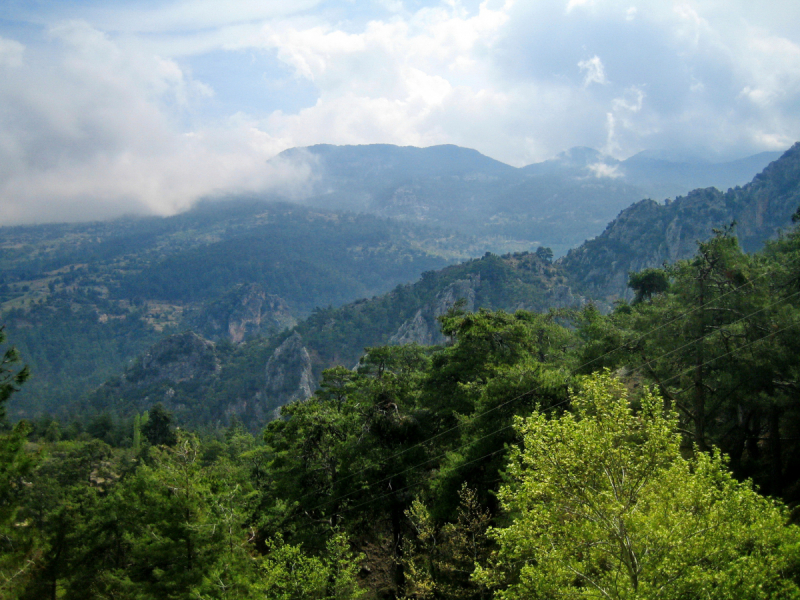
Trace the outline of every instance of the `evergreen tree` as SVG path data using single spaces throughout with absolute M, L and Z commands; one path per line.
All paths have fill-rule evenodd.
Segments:
M 147 421 L 141 427 L 141 432 L 150 443 L 155 446 L 161 445 L 170 446 L 174 446 L 177 441 L 177 437 L 171 426 L 172 420 L 172 414 L 164 408 L 162 404 L 158 403 L 152 407 L 148 413 Z

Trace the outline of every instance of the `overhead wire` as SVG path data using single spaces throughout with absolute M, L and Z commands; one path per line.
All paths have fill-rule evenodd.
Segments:
M 705 362 L 700 366 L 705 366 L 719 359 L 745 349 L 767 338 L 771 337 L 798 325 L 798 323 L 792 323 L 780 329 L 769 333 L 744 345 L 716 357 Z M 420 486 L 424 482 L 418 482 L 393 490 L 374 498 L 370 499 L 358 504 L 340 509 L 338 513 L 345 513 L 375 502 L 409 489 Z M 502 448 L 472 460 L 453 467 L 457 470 L 465 467 L 504 451 L 507 449 Z M 312 511 L 344 498 L 353 494 L 349 494 L 342 497 L 327 501 L 310 509 Z M 692 367 L 663 381 L 663 383 L 670 381 L 698 367 L 694 364 Z M 481 439 L 488 437 L 513 426 L 509 425 L 488 434 Z M 407 472 L 422 465 L 417 465 L 408 469 L 402 473 Z M 370 485 L 366 489 L 378 483 L 388 481 L 385 479 Z
M 475 443 L 510 429 L 514 425 L 506 425 L 474 440 L 467 442 L 417 464 L 372 483 L 365 488 L 361 488 L 325 501 L 317 505 L 310 509 L 312 511 L 345 499 L 360 492 L 364 491 L 382 483 L 385 483 L 436 460 L 443 458 L 449 454 L 474 445 Z M 631 369 L 631 371 L 638 371 L 679 350 L 684 349 L 705 339 L 720 332 L 720 328 L 708 333 L 685 344 L 676 349 L 666 352 L 659 356 L 637 366 Z M 800 290 L 757 310 L 747 314 L 733 322 L 726 324 L 725 327 L 730 327 L 743 321 L 780 303 L 786 302 L 795 296 L 800 295 Z M 518 400 L 523 397 L 540 391 L 541 387 L 537 388 L 532 388 L 521 394 L 491 409 L 477 415 L 482 416 Z M 367 467 L 339 481 L 340 483 L 366 471 L 370 467 Z M 546 409 L 551 410 L 567 403 L 570 400 L 565 400 L 549 406 Z M 789 324 L 787 327 L 777 332 L 773 332 L 768 335 L 774 335 L 793 326 Z M 409 449 L 413 448 L 434 439 L 435 436 L 425 441 L 419 443 Z M 573 375 L 583 367 L 578 367 L 572 370 Z M 738 347 L 738 349 L 743 349 L 755 342 Z M 709 363 L 728 355 L 726 354 L 709 361 Z M 667 380 L 661 381 L 662 385 L 676 377 L 672 377 Z M 693 365 L 689 370 L 697 369 L 697 365 Z M 298 501 L 307 496 L 311 494 L 307 494 L 298 499 Z M 381 462 L 388 462 L 388 458 Z M 677 375 L 683 375 L 683 372 Z
M 364 488 L 347 493 L 325 501 L 308 510 L 312 511 L 334 503 L 393 479 L 446 456 L 451 453 L 473 445 L 478 441 L 485 439 L 514 426 L 508 425 L 491 432 L 477 439 L 450 449 L 446 452 L 400 471 L 373 483 Z M 676 349 L 671 350 L 632 369 L 635 372 L 661 359 L 718 333 L 722 329 L 717 329 L 691 341 Z M 733 322 L 726 324 L 725 327 L 730 327 L 776 305 L 787 301 L 795 296 L 800 295 L 799 291 L 748 314 Z M 541 391 L 541 387 L 530 389 L 495 407 L 477 414 L 472 417 L 481 417 L 510 404 L 525 396 Z M 382 463 L 386 463 L 393 458 L 429 442 L 444 434 L 458 429 L 461 425 L 458 425 L 418 443 L 381 461 Z M 340 483 L 346 481 L 372 468 L 366 467 L 337 482 Z M 589 361 L 571 370 L 571 375 L 575 374 L 593 361 Z M 663 324 L 636 339 L 636 342 L 640 341 L 650 334 L 662 328 Z M 743 349 L 756 342 L 751 343 L 711 360 L 707 364 L 725 356 L 739 349 Z M 546 409 L 551 410 L 567 403 L 569 399 L 549 406 Z M 702 306 L 715 303 L 732 292 L 729 292 L 710 301 Z M 697 307 L 688 311 L 683 311 L 685 316 L 702 307 Z M 778 332 L 773 332 L 764 337 L 776 334 L 793 326 L 790 325 Z M 623 345 L 607 352 L 605 356 L 625 346 Z M 312 494 L 308 493 L 300 497 L 298 501 Z M 663 384 L 675 378 L 675 376 L 661 382 Z M 689 370 L 696 369 L 697 365 L 693 365 Z M 736 288 L 737 291 L 745 285 Z M 677 318 L 670 321 L 675 322 Z

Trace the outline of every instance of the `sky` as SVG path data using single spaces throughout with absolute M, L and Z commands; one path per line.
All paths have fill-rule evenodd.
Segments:
M 784 150 L 800 138 L 800 3 L 795 0 L 656 0 L 497 0 L 477 1 L 367 0 L 236 0 L 136 0 L 3 0 L 0 4 L 0 224 L 96 219 L 129 214 L 172 214 L 209 195 L 278 191 L 301 195 L 311 166 L 270 159 L 287 148 L 317 144 L 461 145 L 517 167 L 544 160 L 575 146 L 589 146 L 621 159 L 647 149 L 669 156 L 727 160 L 769 150 Z

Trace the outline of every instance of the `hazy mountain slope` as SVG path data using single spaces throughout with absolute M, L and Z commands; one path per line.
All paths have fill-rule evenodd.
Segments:
M 646 193 L 642 196 L 660 200 L 686 194 L 690 190 L 709 187 L 715 187 L 723 191 L 736 186 L 746 185 L 755 174 L 761 172 L 768 164 L 781 156 L 782 152 L 765 152 L 738 160 L 722 163 L 692 162 L 680 162 L 661 159 L 644 152 L 633 156 L 620 163 L 619 171 L 627 182 L 642 189 Z
M 143 410 L 156 402 L 163 402 L 182 422 L 205 423 L 224 422 L 235 413 L 256 428 L 278 408 L 293 398 L 309 396 L 323 369 L 337 365 L 354 367 L 367 347 L 397 343 L 439 344 L 444 342 L 436 318 L 463 299 L 465 310 L 491 309 L 544 311 L 552 307 L 580 306 L 585 300 L 571 292 L 560 269 L 544 254 L 518 253 L 501 256 L 487 254 L 483 258 L 425 273 L 418 282 L 398 286 L 390 292 L 370 299 L 362 299 L 337 308 L 318 309 L 291 330 L 268 339 L 253 339 L 237 347 L 225 342 L 201 348 L 219 361 L 220 369 L 191 369 L 201 345 L 197 340 L 179 336 L 165 346 L 178 351 L 166 352 L 164 342 L 159 342 L 119 377 L 113 378 L 89 396 L 83 407 L 90 412 L 109 410 L 124 414 Z M 153 362 L 148 356 L 169 356 L 169 361 Z
M 9 335 L 33 365 L 35 377 L 11 408 L 30 410 L 69 405 L 164 336 L 188 326 L 222 343 L 204 349 L 219 354 L 220 368 L 179 382 L 156 377 L 135 388 L 105 386 L 88 406 L 135 410 L 155 398 L 167 400 L 193 418 L 221 419 L 232 411 L 259 419 L 317 379 L 322 368 L 336 364 L 354 365 L 366 346 L 388 343 L 441 343 L 436 318 L 461 297 L 469 308 L 539 309 L 580 304 L 588 296 L 607 302 L 623 292 L 629 271 L 692 254 L 696 240 L 709 236 L 711 228 L 739 219 L 744 246 L 751 250 L 788 220 L 797 204 L 797 145 L 750 184 L 723 194 L 715 189 L 697 190 L 664 206 L 648 199 L 630 206 L 599 236 L 552 265 L 545 252 L 491 256 L 434 272 L 450 258 L 476 245 L 409 223 L 387 222 L 375 217 L 250 201 L 207 204 L 170 219 L 131 219 L 108 223 L 4 229 L 0 253 L 3 320 L 9 324 Z M 534 223 L 563 237 L 597 223 L 608 206 L 603 193 L 614 188 L 616 203 L 632 192 L 613 175 L 613 165 L 595 151 L 582 148 L 536 168 L 516 169 L 459 148 L 407 149 L 383 146 L 350 148 L 343 156 L 336 147 L 323 147 L 324 160 L 338 160 L 342 195 L 350 189 L 368 192 L 376 181 L 390 182 L 411 155 L 419 195 L 455 213 L 453 189 L 493 191 L 491 210 L 497 210 L 482 231 L 528 235 Z M 425 270 L 422 280 L 380 295 L 400 282 L 412 280 Z M 318 308 L 350 301 L 359 296 L 376 296 L 339 307 Z M 278 332 L 300 320 L 291 336 Z M 582 208 L 573 211 L 568 189 Z M 202 411 L 195 405 L 203 397 L 210 403 Z M 563 173 L 571 173 L 570 184 L 561 185 Z M 604 167 L 605 176 L 586 175 Z M 247 343 L 248 336 L 272 335 Z M 246 342 L 237 348 L 225 341 Z M 455 208 L 469 204 L 457 199 Z
M 589 148 L 574 148 L 551 160 L 518 169 L 491 159 L 473 150 L 451 146 L 420 148 L 385 145 L 341 146 L 321 145 L 287 150 L 273 160 L 304 163 L 313 175 L 308 188 L 301 195 L 305 202 L 315 206 L 353 210 L 405 220 L 433 223 L 491 240 L 489 247 L 496 252 L 551 246 L 557 256 L 585 240 L 599 234 L 605 225 L 625 207 L 643 198 L 663 198 L 687 192 L 696 187 L 716 186 L 723 189 L 749 181 L 770 160 L 768 153 L 729 163 L 672 162 L 642 154 L 621 162 Z
M 121 298 L 140 296 L 176 303 L 201 302 L 219 295 L 239 283 L 256 283 L 287 301 L 299 316 L 318 306 L 338 305 L 356 298 L 375 295 L 400 281 L 405 281 L 428 269 L 443 266 L 446 261 L 426 254 L 402 240 L 403 227 L 366 215 L 314 214 L 305 209 L 294 208 L 279 213 L 254 215 L 252 225 L 246 231 L 168 256 L 123 279 L 114 295 Z
M 614 180 L 637 189 L 641 195 L 637 200 L 647 198 L 661 200 L 683 194 L 696 188 L 714 187 L 723 190 L 747 183 L 770 163 L 781 156 L 783 152 L 765 152 L 734 161 L 715 163 L 694 159 L 667 159 L 655 152 L 644 151 L 621 161 L 591 148 L 575 147 L 550 160 L 526 166 L 520 169 L 528 175 L 557 177 L 564 180 L 575 179 L 587 179 L 590 174 L 596 179 Z
M 792 215 L 800 204 L 800 142 L 769 165 L 748 184 L 723 193 L 714 188 L 698 189 L 669 203 L 659 204 L 651 200 L 643 200 L 626 209 L 596 238 L 571 251 L 559 261 L 576 287 L 593 298 L 611 300 L 626 293 L 627 273 L 692 256 L 696 250 L 696 242 L 710 237 L 713 229 L 736 223 L 736 232 L 744 249 L 748 251 L 758 250 L 766 239 L 775 236 L 781 228 L 790 225 Z
M 462 241 L 414 224 L 397 224 L 369 215 L 341 214 L 285 204 L 233 201 L 206 204 L 176 217 L 133 219 L 87 224 L 1 228 L 0 255 L 0 320 L 35 375 L 9 408 L 16 416 L 67 405 L 113 374 L 163 336 L 190 325 L 207 333 L 241 340 L 250 335 L 278 331 L 319 306 L 336 306 L 360 297 L 383 293 L 400 283 L 415 280 L 422 272 L 447 265 L 452 246 L 463 246 Z M 215 320 L 220 306 L 238 306 L 236 315 L 224 323 Z M 251 300 L 230 296 L 244 285 L 251 286 Z

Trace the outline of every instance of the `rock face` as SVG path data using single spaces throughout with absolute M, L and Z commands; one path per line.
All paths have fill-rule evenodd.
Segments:
M 434 302 L 427 304 L 418 310 L 414 316 L 402 324 L 395 334 L 390 337 L 389 343 L 399 345 L 415 343 L 421 345 L 435 345 L 444 343 L 446 339 L 440 330 L 437 318 L 447 312 L 458 300 L 463 299 L 465 303 L 464 309 L 470 312 L 474 311 L 476 290 L 480 285 L 480 276 L 479 274 L 465 279 L 457 280 L 436 295 Z
M 469 313 L 481 308 L 512 311 L 519 310 L 543 310 L 547 308 L 581 307 L 587 300 L 581 296 L 574 294 L 570 286 L 553 275 L 555 271 L 550 264 L 530 253 L 519 253 L 497 259 L 510 269 L 504 275 L 522 285 L 516 274 L 524 271 L 541 277 L 542 284 L 537 290 L 539 296 L 520 294 L 513 301 L 502 293 L 496 298 L 492 298 L 501 287 L 509 291 L 509 281 L 501 284 L 497 281 L 497 273 L 487 272 L 483 278 L 479 272 L 453 282 L 436 294 L 435 299 L 419 308 L 412 318 L 405 321 L 389 339 L 387 343 L 400 345 L 415 343 L 421 345 L 439 345 L 447 342 L 446 337 L 441 333 L 438 318 L 443 315 L 460 300 L 464 301 L 463 309 Z
M 192 332 L 187 332 L 167 337 L 153 346 L 142 356 L 140 361 L 125 375 L 128 381 L 137 385 L 148 385 L 159 382 L 179 383 L 219 373 L 221 367 L 213 343 Z
M 207 336 L 213 339 L 227 338 L 232 342 L 238 344 L 253 336 L 262 335 L 272 335 L 296 326 L 296 321 L 287 303 L 277 295 L 269 294 L 259 284 L 244 284 L 235 288 L 192 319 L 193 324 Z
M 296 400 L 303 400 L 311 396 L 317 387 L 313 376 L 311 359 L 299 333 L 295 332 L 284 341 L 274 352 L 268 361 L 266 367 L 266 382 L 264 392 L 265 400 L 268 407 L 275 408 Z
M 267 294 L 260 286 L 252 284 L 244 287 L 242 295 L 238 304 L 228 317 L 227 333 L 232 343 L 240 343 L 247 338 L 257 334 L 268 333 L 276 333 L 295 326 L 297 321 L 291 314 L 289 307 L 284 300 L 273 294 Z

